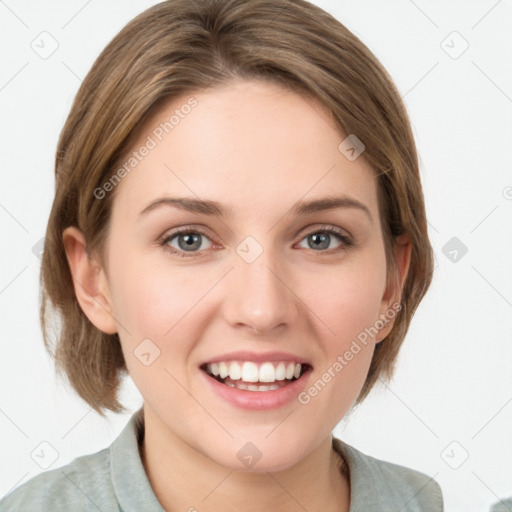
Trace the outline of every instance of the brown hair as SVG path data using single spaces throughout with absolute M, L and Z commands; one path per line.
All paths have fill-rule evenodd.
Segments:
M 365 145 L 364 156 L 378 176 L 378 197 L 388 268 L 388 280 L 397 278 L 393 246 L 398 235 L 407 234 L 412 244 L 411 262 L 401 298 L 402 307 L 387 338 L 376 346 L 367 377 L 356 403 L 362 401 L 379 378 L 391 379 L 397 356 L 413 315 L 432 281 L 433 255 L 429 240 L 415 144 L 405 107 L 389 75 L 365 45 L 341 23 L 320 8 L 302 0 L 169 0 L 151 7 L 129 22 L 102 52 L 81 84 L 59 139 L 55 162 L 56 193 L 47 228 L 41 273 L 41 318 L 46 348 L 55 359 L 57 371 L 66 376 L 77 393 L 102 416 L 105 408 L 117 413 L 127 411 L 117 399 L 121 374 L 127 371 L 118 335 L 104 334 L 92 324 L 78 305 L 62 239 L 63 229 L 75 225 L 84 233 L 89 251 L 101 250 L 107 231 L 114 192 L 99 201 L 93 192 L 112 176 L 121 158 L 129 149 L 134 132 L 161 103 L 184 94 L 226 84 L 235 79 L 259 79 L 272 82 L 317 100 L 327 108 L 342 134 L 355 134 Z M 52 319 L 58 319 L 55 341 L 51 335 Z

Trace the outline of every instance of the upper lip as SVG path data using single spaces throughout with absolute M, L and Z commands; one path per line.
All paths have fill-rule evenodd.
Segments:
M 200 366 L 209 363 L 214 363 L 224 361 L 241 361 L 264 362 L 283 361 L 290 362 L 290 361 L 302 364 L 311 364 L 308 360 L 301 356 L 291 353 L 279 351 L 262 352 L 240 351 L 235 351 L 216 356 L 202 362 Z

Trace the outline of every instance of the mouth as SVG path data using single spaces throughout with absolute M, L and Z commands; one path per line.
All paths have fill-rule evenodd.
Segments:
M 298 380 L 305 374 L 312 370 L 312 366 L 306 363 L 300 363 L 296 361 L 276 361 L 258 362 L 238 360 L 236 361 L 218 361 L 201 365 L 200 369 L 213 379 L 229 387 L 247 391 L 267 392 L 277 390 L 285 387 Z

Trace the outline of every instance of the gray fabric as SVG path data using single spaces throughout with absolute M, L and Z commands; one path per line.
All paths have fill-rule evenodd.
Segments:
M 441 488 L 434 479 L 418 471 L 402 466 L 377 459 L 365 454 L 336 438 L 333 438 L 333 446 L 344 458 L 349 466 L 351 493 L 351 499 L 349 512 L 376 512 L 380 511 L 405 512 L 442 512 L 444 508 Z
M 66 466 L 41 473 L 15 489 L 0 501 L 0 512 L 24 511 L 37 512 L 101 511 L 106 512 L 164 512 L 152 489 L 141 460 L 138 447 L 143 434 L 143 408 L 135 412 L 121 433 L 110 446 L 94 454 L 78 457 Z M 333 437 L 333 446 L 345 459 L 349 467 L 351 491 L 350 512 L 375 512 L 379 511 L 406 512 L 443 512 L 442 492 L 437 482 L 423 473 L 398 465 L 376 459 Z

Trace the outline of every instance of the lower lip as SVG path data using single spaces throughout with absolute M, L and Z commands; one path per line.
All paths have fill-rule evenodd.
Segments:
M 269 391 L 249 391 L 231 387 L 218 381 L 202 370 L 199 370 L 203 377 L 216 393 L 219 396 L 228 402 L 240 408 L 252 410 L 270 410 L 279 408 L 296 399 L 305 386 L 308 377 L 311 372 L 310 367 L 300 378 L 281 388 Z

